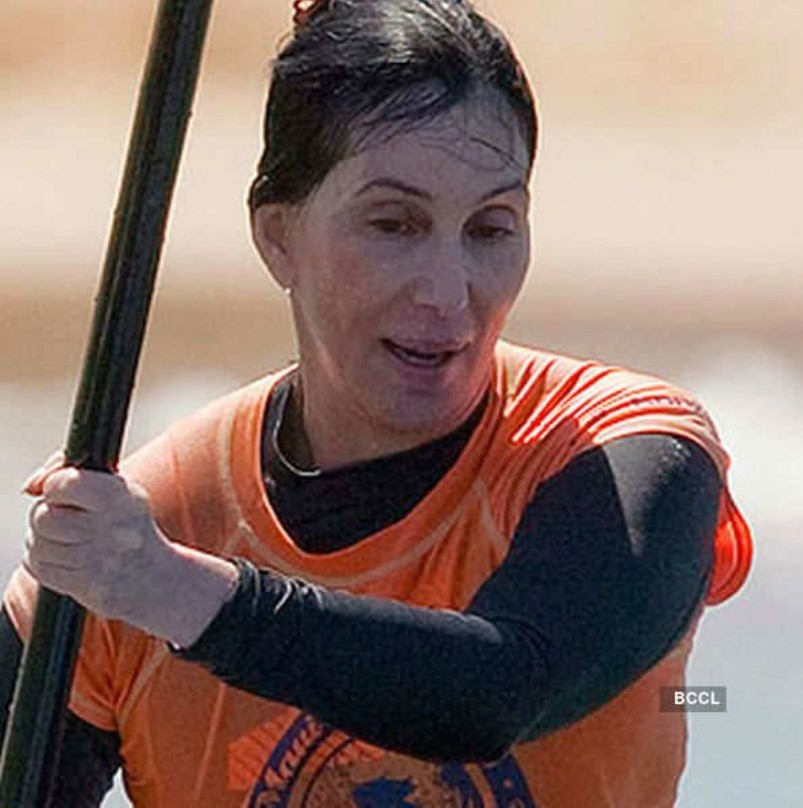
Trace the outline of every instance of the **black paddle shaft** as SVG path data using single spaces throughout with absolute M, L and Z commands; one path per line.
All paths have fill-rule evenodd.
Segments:
M 211 9 L 211 0 L 161 0 L 142 82 L 126 162 L 94 313 L 93 324 L 76 398 L 65 452 L 67 465 L 103 471 L 116 469 L 162 246 L 169 208 L 190 113 Z M 0 807 L 5 808 L 44 808 L 49 805 L 63 731 L 66 707 L 80 638 L 84 610 L 71 599 L 40 588 L 32 633 L 21 662 L 0 764 Z

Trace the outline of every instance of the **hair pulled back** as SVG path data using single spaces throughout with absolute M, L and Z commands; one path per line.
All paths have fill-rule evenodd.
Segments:
M 533 96 L 526 77 L 505 36 L 465 0 L 321 0 L 296 9 L 296 30 L 273 64 L 264 125 L 265 146 L 248 199 L 251 210 L 266 202 L 301 203 L 349 151 L 357 124 L 403 126 L 425 123 L 467 98 L 474 90 L 496 89 L 513 110 L 527 142 L 532 167 L 537 136 L 537 119 Z

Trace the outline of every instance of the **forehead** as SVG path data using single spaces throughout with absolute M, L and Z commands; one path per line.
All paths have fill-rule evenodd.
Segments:
M 529 174 L 529 153 L 519 122 L 505 100 L 493 93 L 475 95 L 430 120 L 398 123 L 374 123 L 359 130 L 350 153 L 334 167 L 324 182 L 336 194 L 346 194 L 381 176 L 390 176 L 412 182 L 435 194 L 450 187 L 470 185 L 477 193 L 505 182 L 526 182 Z

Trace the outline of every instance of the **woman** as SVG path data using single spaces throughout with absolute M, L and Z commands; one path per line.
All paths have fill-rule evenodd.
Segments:
M 118 765 L 136 806 L 672 805 L 684 761 L 684 715 L 658 711 L 661 687 L 679 687 L 702 605 L 723 600 L 738 590 L 749 568 L 750 536 L 725 487 L 726 458 L 707 415 L 689 395 L 655 378 L 504 343 L 498 337 L 529 266 L 529 185 L 538 128 L 530 89 L 506 39 L 463 0 L 334 0 L 296 8 L 296 31 L 275 62 L 266 116 L 266 146 L 250 196 L 254 242 L 272 275 L 291 297 L 300 361 L 211 405 L 136 454 L 118 476 L 47 466 L 26 489 L 36 498 L 26 556 L 5 597 L 4 661 L 18 653 L 33 611 L 34 578 L 90 608 L 70 707 L 67 744 L 58 779 L 59 805 L 97 805 Z

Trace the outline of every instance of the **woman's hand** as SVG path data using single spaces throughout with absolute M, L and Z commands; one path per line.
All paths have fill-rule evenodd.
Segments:
M 60 457 L 54 456 L 26 483 L 26 492 L 38 497 L 29 514 L 29 533 L 23 565 L 44 587 L 69 596 L 101 617 L 122 620 L 144 631 L 186 647 L 199 636 L 237 586 L 237 569 L 229 562 L 167 540 L 154 520 L 145 490 L 116 474 L 63 467 Z
M 47 472 L 41 484 L 41 495 L 32 506 L 29 517 L 30 531 L 23 563 L 42 584 L 55 591 L 70 596 L 100 616 L 125 619 L 138 615 L 143 608 L 137 601 L 153 598 L 153 575 L 169 562 L 171 554 L 166 541 L 152 520 L 145 491 L 127 483 L 121 476 L 72 468 L 61 468 Z

